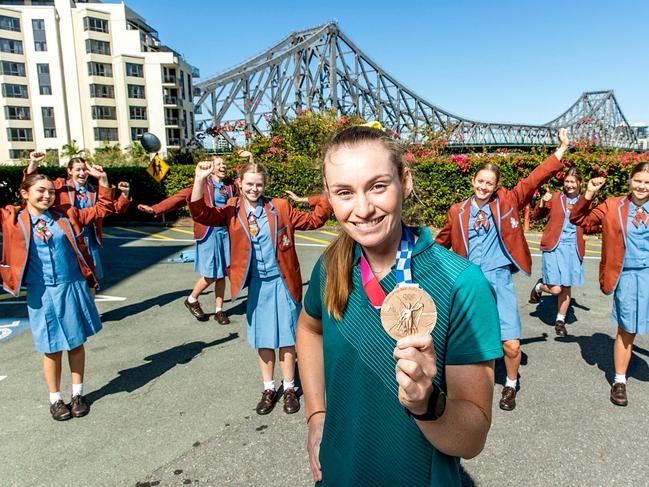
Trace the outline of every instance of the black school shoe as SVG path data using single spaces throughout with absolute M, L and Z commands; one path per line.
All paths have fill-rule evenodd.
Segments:
M 66 404 L 61 400 L 57 400 L 56 402 L 50 405 L 50 412 L 54 420 L 59 421 L 63 421 L 71 419 L 72 415 L 70 410 Z
M 72 397 L 70 405 L 71 415 L 76 418 L 82 417 L 88 414 L 90 409 L 82 395 L 76 395 Z

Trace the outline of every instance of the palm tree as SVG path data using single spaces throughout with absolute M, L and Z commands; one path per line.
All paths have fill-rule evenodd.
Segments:
M 62 146 L 62 156 L 66 158 L 71 158 L 78 155 L 81 151 L 81 150 L 77 144 L 76 140 L 72 139 L 69 143 Z

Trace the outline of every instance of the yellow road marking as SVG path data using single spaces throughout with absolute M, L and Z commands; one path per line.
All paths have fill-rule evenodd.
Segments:
M 173 231 L 175 231 L 181 233 L 193 235 L 194 233 L 195 232 L 176 228 L 171 227 L 167 229 Z
M 141 234 L 157 238 L 164 240 L 175 240 L 171 238 L 166 236 L 155 233 L 145 232 L 143 231 L 116 226 L 115 228 L 125 231 L 134 233 Z
M 331 243 L 331 242 L 323 240 L 305 236 L 303 235 L 295 234 L 296 237 L 311 241 L 327 245 Z
M 321 231 L 318 232 L 326 235 L 334 236 L 338 236 L 338 234 L 336 233 L 321 230 Z

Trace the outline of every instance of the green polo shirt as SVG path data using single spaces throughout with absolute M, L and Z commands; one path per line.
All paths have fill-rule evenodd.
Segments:
M 396 342 L 384 332 L 378 311 L 370 303 L 362 287 L 359 262 L 362 251 L 357 243 L 354 250 L 353 287 L 342 321 L 337 321 L 325 311 L 323 298 L 325 279 L 322 257 L 315 265 L 304 301 L 304 309 L 312 317 L 322 321 L 326 399 L 327 412 L 320 452 L 323 479 L 322 485 L 341 487 L 365 485 L 414 486 L 460 485 L 459 459 L 439 452 L 426 440 L 413 419 L 409 418 L 399 402 L 395 371 L 396 362 L 392 355 Z M 413 249 L 412 268 L 413 281 L 429 293 L 437 306 L 437 324 L 432 332 L 437 360 L 438 373 L 434 382 L 445 389 L 444 366 L 476 363 L 502 357 L 498 315 L 494 293 L 479 268 L 465 259 L 434 243 L 428 228 L 413 229 L 418 238 Z M 387 294 L 396 286 L 394 269 L 379 282 Z

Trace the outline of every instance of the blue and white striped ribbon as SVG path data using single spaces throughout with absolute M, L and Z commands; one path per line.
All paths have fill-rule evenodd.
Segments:
M 405 284 L 412 284 L 411 262 L 411 258 L 414 246 L 414 236 L 411 230 L 406 225 L 402 223 L 402 235 L 398 250 L 397 249 L 395 268 L 395 275 L 398 286 Z

